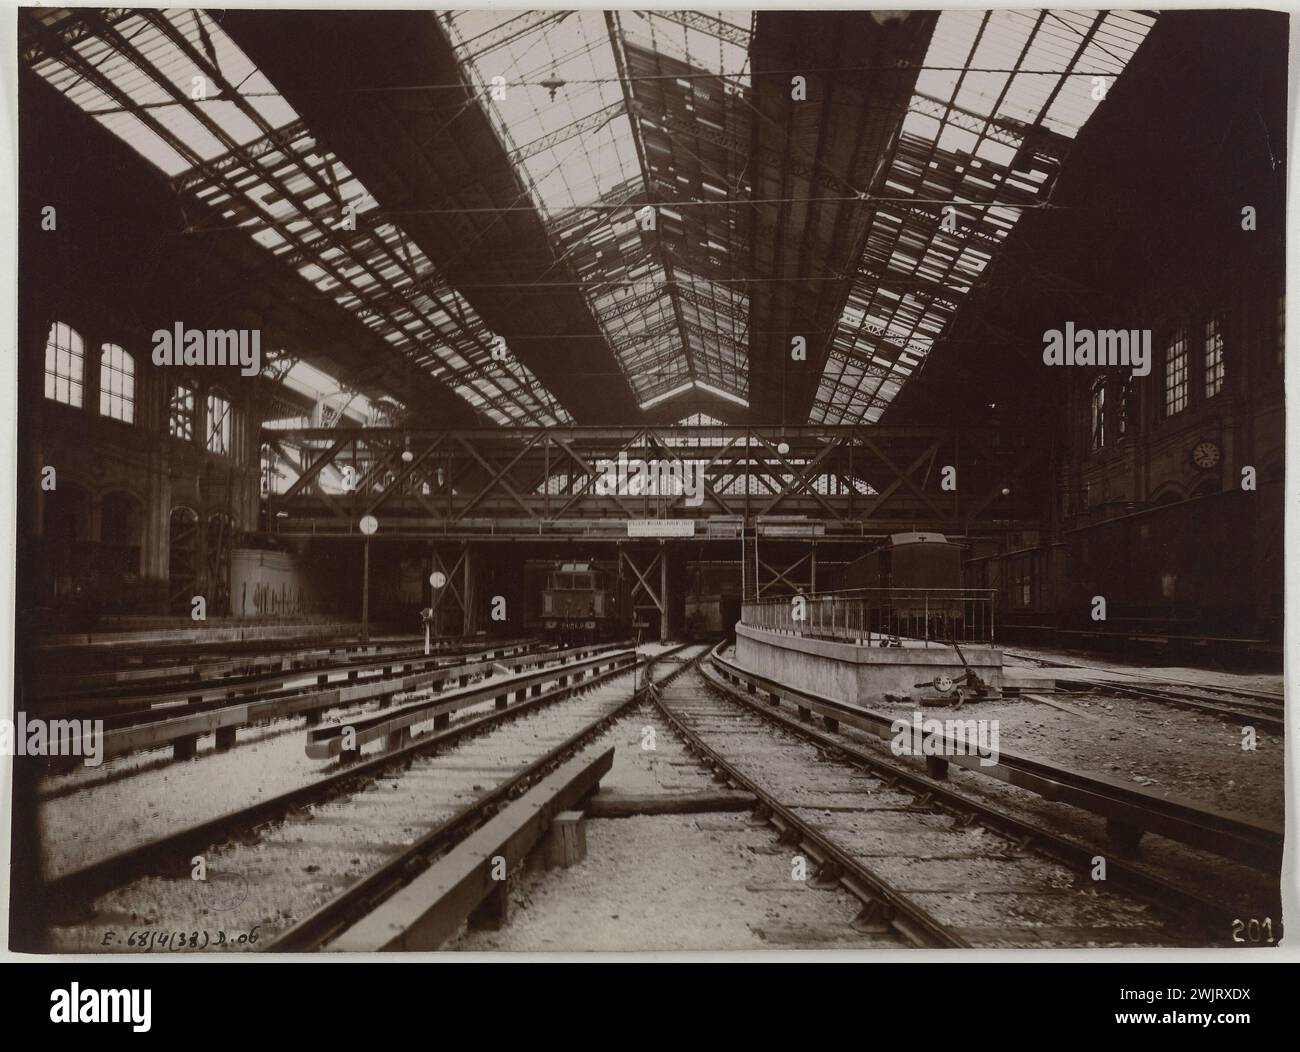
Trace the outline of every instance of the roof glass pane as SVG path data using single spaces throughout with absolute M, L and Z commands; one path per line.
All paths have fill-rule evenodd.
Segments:
M 838 323 L 810 417 L 813 423 L 875 422 L 924 360 L 1025 210 L 1044 197 L 1072 139 L 1100 103 L 1093 98 L 1093 76 L 1119 76 L 1155 20 L 1137 12 L 945 11 L 939 16 L 889 168 L 881 180 L 885 202 L 874 213 L 857 274 Z M 957 211 L 958 231 L 943 230 L 943 213 L 934 200 L 953 201 Z M 1026 128 L 1036 125 L 1047 130 L 1027 145 Z
M 711 97 L 715 110 L 732 86 L 747 86 L 751 12 L 618 12 L 608 19 L 602 11 L 503 13 L 475 11 L 443 14 L 441 21 L 471 83 L 550 231 L 557 251 L 581 280 L 583 292 L 640 404 L 655 404 L 667 394 L 692 390 L 697 379 L 743 403 L 746 396 L 747 298 L 739 284 L 729 290 L 696 270 L 695 260 L 718 270 L 746 254 L 736 242 L 731 217 L 699 223 L 705 209 L 671 206 L 727 196 L 725 172 L 694 182 L 679 173 L 668 142 L 674 133 L 659 116 L 666 104 L 660 93 L 671 90 L 673 105 L 723 127 L 702 109 Z M 691 262 L 666 259 L 660 232 L 644 228 L 636 211 L 648 201 L 655 202 L 657 223 L 687 231 Z M 636 62 L 637 48 L 653 53 L 650 65 Z M 637 102 L 635 122 L 626 107 L 629 95 Z M 659 62 L 672 62 L 673 77 L 661 73 Z M 743 169 L 746 157 L 736 156 L 735 171 Z
M 35 72 L 174 180 L 174 189 L 219 212 L 226 225 L 241 227 L 260 245 L 291 262 L 299 274 L 356 316 L 383 339 L 497 422 L 568 423 L 572 419 L 530 371 L 513 359 L 508 368 L 491 360 L 492 335 L 465 299 L 448 286 L 410 236 L 394 223 L 369 220 L 379 205 L 340 159 L 318 144 L 287 101 L 206 11 L 168 10 L 117 13 L 86 10 L 58 15 L 42 11 L 38 17 L 65 30 L 82 20 L 58 48 L 34 61 Z

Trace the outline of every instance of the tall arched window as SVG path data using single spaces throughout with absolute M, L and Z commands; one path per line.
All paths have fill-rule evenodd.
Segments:
M 1207 401 L 1222 392 L 1225 380 L 1225 366 L 1224 343 L 1221 320 L 1217 315 L 1206 321 L 1204 336 L 1204 396 Z
M 220 388 L 213 388 L 208 393 L 206 403 L 207 414 L 206 437 L 206 449 L 210 452 L 222 455 L 230 455 L 231 449 L 232 421 L 232 412 L 230 400 Z
M 1185 330 L 1180 328 L 1171 335 L 1166 350 L 1164 376 L 1165 397 L 1164 402 L 1164 415 L 1168 417 L 1184 410 L 1188 402 L 1187 335 Z
M 1099 450 L 1104 447 L 1106 439 L 1106 383 L 1104 379 L 1096 382 L 1092 387 L 1090 403 L 1091 409 L 1091 435 L 1090 448 L 1094 451 Z
M 81 336 L 66 323 L 54 322 L 51 327 L 45 350 L 45 397 L 66 404 L 80 408 L 83 404 L 84 345 Z
M 1134 413 L 1135 397 L 1133 378 L 1131 374 L 1124 377 L 1119 383 L 1116 409 L 1114 418 L 1116 440 L 1121 439 L 1128 433 L 1131 421 L 1135 419 Z
M 105 344 L 102 349 L 100 363 L 100 411 L 101 415 L 129 423 L 134 423 L 134 361 L 132 356 L 121 347 L 113 344 Z
M 169 428 L 171 436 L 186 441 L 192 441 L 195 436 L 194 422 L 196 405 L 196 392 L 194 386 L 184 382 L 173 385 L 169 406 Z

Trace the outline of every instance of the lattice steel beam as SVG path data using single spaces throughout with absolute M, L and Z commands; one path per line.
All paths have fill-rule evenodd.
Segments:
M 593 133 L 626 112 L 626 105 L 622 100 L 605 107 L 577 121 L 564 126 L 547 135 L 516 148 L 510 155 L 511 162 L 516 165 L 528 159 L 571 139 Z
M 752 37 L 751 31 L 713 17 L 702 12 L 675 10 L 656 10 L 645 14 L 680 24 L 741 48 L 749 49 Z
M 260 138 L 200 165 L 192 170 L 182 173 L 171 180 L 171 189 L 178 194 L 193 192 L 204 184 L 216 181 L 217 177 L 237 167 L 256 168 L 256 162 L 270 152 L 277 150 L 285 150 L 296 140 L 311 133 L 304 120 L 298 119 L 283 127 L 274 129 Z

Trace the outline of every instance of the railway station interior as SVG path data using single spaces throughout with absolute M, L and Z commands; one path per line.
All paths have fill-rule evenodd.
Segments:
M 11 947 L 42 952 L 127 952 L 168 938 L 191 950 L 715 950 L 1271 946 L 1281 938 L 1284 765 L 1284 446 L 1287 16 L 1267 11 L 142 10 L 44 7 L 19 10 L 18 452 L 15 709 L 33 727 L 74 720 L 76 755 L 15 756 Z

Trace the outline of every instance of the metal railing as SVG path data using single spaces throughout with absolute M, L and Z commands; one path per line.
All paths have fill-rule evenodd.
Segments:
M 802 636 L 884 646 L 914 641 L 926 646 L 952 643 L 989 644 L 993 643 L 996 589 L 906 588 L 868 588 L 743 602 L 741 622 L 746 626 Z

